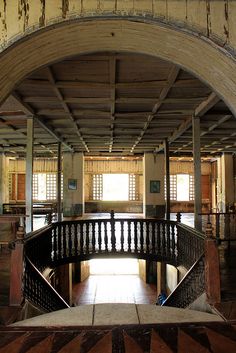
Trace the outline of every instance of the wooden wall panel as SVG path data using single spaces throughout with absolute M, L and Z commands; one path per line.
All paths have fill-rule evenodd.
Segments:
M 99 160 L 101 161 L 96 160 L 92 160 L 90 161 L 85 161 L 85 173 L 99 174 L 106 173 L 127 173 L 142 174 L 143 172 L 143 164 L 142 160 L 134 161 L 119 161 Z
M 202 175 L 201 177 L 202 193 L 202 199 L 205 200 L 209 200 L 211 199 L 210 194 L 211 196 L 210 189 L 210 176 L 208 175 Z
M 18 174 L 17 179 L 17 199 L 18 201 L 23 200 L 25 200 L 25 174 Z

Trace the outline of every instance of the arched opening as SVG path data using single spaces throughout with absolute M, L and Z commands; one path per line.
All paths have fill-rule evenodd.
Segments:
M 220 95 L 233 111 L 235 111 L 235 63 L 233 58 L 201 39 L 187 33 L 166 27 L 156 22 L 149 23 L 135 22 L 131 20 L 96 20 L 81 22 L 61 23 L 56 26 L 35 33 L 17 42 L 2 53 L 0 62 L 1 72 L 1 101 L 7 97 L 18 82 L 38 68 L 74 55 L 103 51 L 123 51 L 151 55 L 174 63 L 186 69 L 209 85 Z
M 1 55 L 0 62 L 0 91 L 2 99 L 8 96 L 14 88 L 13 101 L 19 103 L 18 110 L 35 117 L 38 131 L 38 145 L 54 153 L 55 138 L 79 154 L 84 152 L 93 158 L 90 151 L 109 154 L 113 152 L 117 154 L 121 151 L 125 155 L 131 155 L 158 152 L 163 148 L 163 141 L 169 138 L 174 152 L 178 155 L 182 151 L 189 154 L 192 140 L 190 119 L 196 112 L 196 108 L 201 117 L 210 112 L 211 118 L 207 118 L 204 133 L 211 142 L 202 144 L 207 153 L 222 151 L 234 152 L 233 132 L 229 136 L 229 126 L 226 135 L 214 138 L 214 132 L 219 126 L 233 122 L 234 118 L 225 103 L 235 112 L 236 100 L 234 93 L 236 79 L 233 60 L 204 41 L 184 33 L 175 31 L 155 24 L 137 23 L 130 21 L 115 20 L 99 21 L 95 20 L 90 22 L 63 24 L 36 34 L 20 42 Z M 65 67 L 77 60 L 88 65 L 99 58 L 105 62 L 107 72 L 100 81 L 89 81 L 89 69 L 87 68 L 87 76 L 83 83 L 73 75 L 72 80 L 62 79 L 66 72 Z M 150 75 L 148 63 L 152 63 L 154 72 L 158 73 L 158 66 L 163 75 L 164 87 L 162 79 L 155 77 L 155 84 L 150 88 L 152 77 L 139 81 L 135 79 L 125 81 L 125 72 L 122 80 L 117 79 L 113 64 L 119 54 L 124 63 L 128 56 L 130 68 L 126 73 L 136 65 L 135 74 L 144 73 Z M 131 127 L 121 123 L 119 136 L 115 126 L 118 116 L 126 113 L 141 117 L 139 123 L 137 118 Z M 99 124 L 83 126 L 81 120 L 83 115 L 90 113 L 94 119 L 102 118 L 106 125 L 104 133 L 99 130 Z M 150 176 L 150 194 L 159 194 L 160 179 Z M 80 189 L 76 178 L 72 175 L 65 184 L 70 193 Z M 15 151 L 24 146 L 15 141 L 7 145 L 10 141 L 4 141 L 3 151 L 9 150 Z M 137 85 L 133 96 L 126 92 L 125 84 Z M 164 202 L 164 173 L 162 172 L 161 190 L 162 206 Z M 174 86 L 180 84 L 183 91 L 179 96 Z M 191 177 L 188 177 L 188 198 L 190 198 Z M 98 95 L 89 93 L 83 96 L 87 90 L 98 90 Z M 156 132 L 152 135 L 155 130 L 155 118 L 159 118 Z M 143 136 L 149 136 L 146 143 L 142 144 Z M 79 165 L 81 161 L 80 156 L 74 157 Z M 63 107 L 61 119 L 58 105 Z M 142 90 L 142 97 L 139 96 L 137 86 Z M 224 102 L 219 99 L 212 90 L 217 92 Z M 65 137 L 67 128 L 73 131 Z M 42 131 L 42 126 L 47 130 L 44 137 Z M 89 119 L 87 114 L 84 124 L 87 124 Z M 77 211 L 78 202 L 72 207 Z M 130 108 L 130 105 L 135 105 L 137 110 Z M 214 66 L 209 66 L 210 61 L 214 61 Z M 118 145 L 123 136 L 123 145 Z M 206 53 L 199 57 L 199 51 Z M 129 129 L 134 131 L 126 136 Z M 72 161 L 67 170 L 71 171 Z M 207 86 L 195 78 L 200 78 Z M 186 94 L 191 95 L 186 102 Z M 102 140 L 102 150 L 98 148 Z M 81 91 L 78 95 L 78 88 L 79 83 Z M 96 105 L 101 105 L 102 109 L 98 109 Z M 221 147 L 216 146 L 219 140 Z M 166 108 L 159 106 L 167 104 Z M 107 57 L 102 59 L 105 52 Z M 74 96 L 73 89 L 77 91 Z M 74 140 L 73 133 L 77 135 Z M 185 103 L 180 101 L 185 98 Z M 75 113 L 76 108 L 78 117 Z

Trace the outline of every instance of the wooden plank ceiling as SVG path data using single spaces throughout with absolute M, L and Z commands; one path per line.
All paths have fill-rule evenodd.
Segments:
M 35 146 L 35 154 L 39 156 L 52 156 L 56 154 L 58 141 L 63 142 L 63 149 L 84 152 L 89 155 L 131 155 L 162 150 L 165 138 L 169 140 L 171 154 L 176 156 L 190 154 L 192 150 L 192 116 L 199 116 L 201 120 L 201 146 L 203 155 L 213 155 L 223 152 L 236 152 L 236 120 L 225 104 L 217 96 L 212 90 L 195 77 L 171 63 L 158 59 L 142 55 L 110 53 L 100 53 L 68 59 L 41 69 L 35 72 L 18 84 L 10 97 L 0 108 L 0 150 L 21 156 L 25 154 L 26 144 L 26 128 L 27 116 L 35 116 L 34 142 Z

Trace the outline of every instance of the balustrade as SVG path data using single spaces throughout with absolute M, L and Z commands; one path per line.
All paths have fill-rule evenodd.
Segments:
M 66 308 L 70 307 L 69 306 L 44 277 L 33 264 L 26 255 L 25 260 L 24 276 L 23 289 L 23 293 L 25 298 L 32 302 L 45 311 L 49 312 Z
M 213 234 L 219 244 L 222 240 L 228 242 L 229 246 L 231 241 L 236 241 L 235 235 L 236 233 L 236 215 L 235 211 L 233 212 L 224 212 L 226 213 L 221 212 L 201 213 L 200 214 L 202 217 L 204 226 L 207 222 L 211 222 L 213 226 Z
M 47 265 L 56 266 L 57 264 L 88 259 L 97 256 L 101 256 L 105 254 L 135 256 L 139 258 L 157 260 L 166 262 L 176 266 L 181 265 L 189 269 L 196 260 L 200 257 L 204 250 L 204 238 L 202 234 L 189 227 L 173 221 L 166 220 L 144 219 L 113 219 L 106 219 L 70 221 L 65 221 L 53 224 L 40 231 L 34 233 L 27 239 L 25 247 L 27 256 L 33 261 L 37 268 L 43 270 Z
M 169 296 L 161 306 L 168 306 L 182 308 L 186 308 L 197 298 L 205 291 L 205 276 L 204 272 L 205 264 L 205 257 L 206 256 L 202 255 L 191 268 L 186 275 L 171 294 Z
M 33 263 L 41 272 L 47 267 L 54 267 L 61 264 L 85 260 L 98 256 L 103 257 L 108 255 L 115 256 L 129 256 L 156 261 L 163 261 L 175 266 L 184 266 L 187 270 L 191 268 L 196 261 L 200 261 L 190 272 L 190 277 L 181 284 L 186 293 L 183 297 L 190 298 L 190 292 L 195 296 L 198 292 L 198 287 L 201 293 L 204 285 L 204 260 L 198 260 L 204 252 L 204 235 L 189 227 L 178 222 L 167 220 L 145 219 L 116 219 L 113 213 L 111 219 L 107 219 L 68 221 L 59 222 L 55 223 L 29 235 L 25 241 L 25 253 L 29 260 L 26 260 L 26 267 L 24 281 L 24 294 L 36 303 L 47 310 L 56 310 L 55 307 L 63 305 L 58 298 L 54 298 L 54 294 L 47 286 L 37 272 L 33 273 L 32 267 Z M 187 304 L 187 299 L 181 298 L 177 298 L 178 306 L 183 307 Z M 50 297 L 49 304 L 43 302 L 48 299 L 44 287 Z M 178 289 L 175 295 L 180 296 Z

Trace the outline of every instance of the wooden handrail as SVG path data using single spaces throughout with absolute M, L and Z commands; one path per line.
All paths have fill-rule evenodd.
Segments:
M 49 226 L 30 234 L 27 238 L 25 242 L 26 253 L 41 271 L 46 266 L 56 266 L 60 264 L 79 261 L 106 254 L 128 256 L 134 256 L 145 259 L 150 259 L 167 262 L 175 266 L 182 265 L 188 269 L 198 258 L 201 254 L 204 246 L 204 235 L 198 232 L 192 228 L 173 221 L 152 219 L 139 219 L 115 218 L 113 219 L 99 219 L 56 222 Z M 188 251 L 185 251 L 187 245 L 189 247 Z
M 172 293 L 170 294 L 162 305 L 163 306 L 169 306 L 181 308 L 186 308 L 195 300 L 205 291 L 205 280 L 204 271 L 205 257 L 203 253 L 199 259 L 195 262 L 179 283 Z
M 52 311 L 59 310 L 65 308 L 69 308 L 69 306 L 66 302 L 45 278 L 35 266 L 29 258 L 25 255 L 25 265 L 23 287 L 23 291 L 24 297 L 41 308 L 49 312 Z

